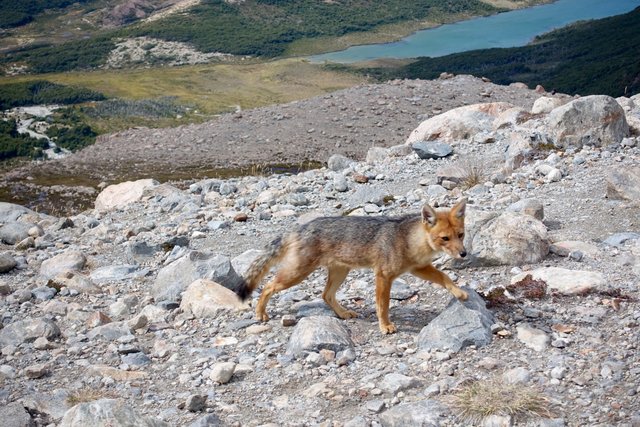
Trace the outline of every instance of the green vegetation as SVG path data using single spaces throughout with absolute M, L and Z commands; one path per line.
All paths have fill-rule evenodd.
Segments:
M 417 21 L 440 18 L 444 15 L 463 13 L 479 15 L 495 12 L 495 8 L 476 0 L 443 1 L 439 0 L 418 0 L 414 1 L 396 0 L 381 2 L 373 0 L 347 0 L 336 2 L 309 0 L 251 0 L 230 4 L 222 0 L 209 0 L 193 8 L 189 14 L 179 14 L 132 29 L 128 34 L 138 36 L 149 36 L 167 40 L 188 42 L 205 52 L 222 52 L 243 55 L 253 55 L 273 57 L 281 55 L 291 42 L 304 38 L 327 36 L 340 36 L 348 33 L 368 31 L 378 26 L 405 21 Z
M 0 27 L 4 28 L 21 26 L 32 21 L 34 17 L 49 9 L 59 9 L 64 8 L 75 3 L 85 3 L 91 0 L 0 0 Z
M 23 134 L 19 134 L 17 130 L 17 125 L 15 120 L 0 120 L 0 160 L 4 160 L 16 157 L 26 157 L 37 158 L 43 156 L 43 150 L 49 146 L 47 140 L 33 138 Z
M 104 64 L 109 54 L 116 46 L 114 41 L 109 36 L 101 36 L 86 40 L 73 41 L 59 45 L 32 46 L 12 52 L 8 52 L 0 62 L 6 64 L 14 63 L 27 64 L 31 73 L 66 72 L 64 71 L 94 69 Z
M 48 137 L 59 147 L 67 149 L 71 151 L 76 151 L 95 142 L 97 135 L 78 112 L 75 108 L 66 108 L 54 112 L 54 124 L 46 132 Z
M 414 78 L 433 79 L 444 71 L 459 74 L 469 74 L 487 77 L 500 85 L 520 81 L 532 87 L 540 83 L 547 89 L 573 94 L 608 94 L 615 97 L 624 95 L 630 96 L 640 91 L 640 7 L 629 13 L 599 20 L 581 22 L 538 37 L 528 46 L 516 48 L 476 50 L 435 58 L 421 58 L 412 63 L 397 69 L 366 69 L 360 71 L 380 79 L 403 78 Z
M 116 41 L 120 38 L 146 36 L 166 40 L 190 43 L 203 52 L 217 52 L 268 57 L 282 56 L 293 42 L 316 37 L 336 37 L 355 33 L 359 34 L 388 25 L 404 23 L 444 22 L 455 16 L 459 17 L 495 13 L 499 9 L 477 0 L 418 0 L 414 1 L 396 0 L 381 2 L 373 0 L 346 0 L 335 2 L 312 0 L 248 0 L 231 4 L 223 0 L 206 0 L 185 13 L 175 14 L 164 19 L 151 22 L 134 24 L 122 29 L 104 32 L 87 40 L 79 40 L 57 45 L 34 46 L 9 52 L 0 60 L 0 64 L 26 64 L 32 73 L 58 72 L 96 68 L 104 64 L 110 51 L 114 49 Z
M 4 84 L 0 85 L 0 110 L 21 106 L 44 104 L 71 104 L 85 102 L 91 100 L 102 100 L 106 98 L 100 93 L 84 88 L 75 87 L 62 85 L 43 80 L 21 82 Z

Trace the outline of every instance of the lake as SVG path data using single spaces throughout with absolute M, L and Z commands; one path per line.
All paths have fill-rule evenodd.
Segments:
M 385 58 L 411 58 L 423 56 L 436 57 L 464 51 L 489 48 L 524 46 L 536 36 L 567 25 L 580 20 L 597 19 L 629 12 L 640 5 L 640 0 L 560 0 L 552 3 L 444 25 L 434 28 L 419 31 L 399 41 L 390 43 L 354 46 L 345 50 L 308 57 L 313 62 L 325 62 L 350 63 Z

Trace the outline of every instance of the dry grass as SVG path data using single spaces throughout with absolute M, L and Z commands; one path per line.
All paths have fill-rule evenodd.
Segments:
M 466 190 L 475 186 L 476 185 L 485 183 L 489 179 L 488 162 L 479 158 L 472 157 L 474 158 L 461 159 L 456 165 L 460 170 L 462 179 L 460 183 L 461 188 Z
M 497 379 L 481 380 L 464 383 L 447 398 L 447 403 L 456 411 L 459 418 L 464 424 L 479 423 L 487 417 L 494 415 L 511 416 L 514 421 L 530 418 L 553 418 L 550 401 L 542 394 L 536 390 L 521 384 L 509 384 Z
M 145 69 L 119 70 L 101 70 L 89 72 L 77 72 L 8 77 L 0 77 L 0 83 L 43 79 L 56 83 L 85 87 L 103 93 L 109 97 L 133 100 L 152 99 L 162 97 L 174 97 L 182 104 L 196 106 L 201 113 L 209 115 L 234 111 L 238 107 L 246 109 L 300 100 L 365 83 L 367 78 L 351 73 L 329 70 L 321 66 L 299 59 L 284 59 L 264 62 L 250 61 L 234 63 L 223 63 L 176 67 L 161 67 Z
M 118 397 L 112 392 L 110 392 L 103 390 L 98 390 L 90 388 L 84 388 L 70 392 L 66 400 L 66 403 L 71 406 L 74 406 L 78 404 L 90 402 L 101 399 L 106 398 L 114 398 Z

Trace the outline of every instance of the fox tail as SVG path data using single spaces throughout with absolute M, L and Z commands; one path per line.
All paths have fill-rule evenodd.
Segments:
M 274 265 L 281 259 L 285 251 L 285 245 L 282 237 L 278 237 L 271 242 L 265 249 L 265 253 L 259 256 L 249 267 L 244 276 L 243 280 L 235 290 L 240 299 L 244 301 L 248 299 L 270 269 Z

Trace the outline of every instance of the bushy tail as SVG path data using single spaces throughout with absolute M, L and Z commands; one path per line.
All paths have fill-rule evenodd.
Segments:
M 265 253 L 258 257 L 249 267 L 244 276 L 242 283 L 235 289 L 235 293 L 244 301 L 250 297 L 252 293 L 262 280 L 265 275 L 267 274 L 271 267 L 279 261 L 285 252 L 285 247 L 282 237 L 278 237 L 271 242 L 265 249 Z

